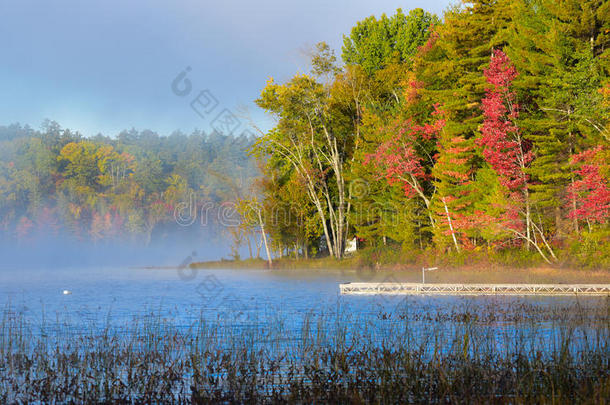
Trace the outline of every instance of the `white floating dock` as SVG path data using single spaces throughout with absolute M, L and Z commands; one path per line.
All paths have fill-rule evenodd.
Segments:
M 341 294 L 375 295 L 379 294 L 400 295 L 418 295 L 422 294 L 429 295 L 572 295 L 605 296 L 610 295 L 610 284 L 460 284 L 384 283 L 352 283 L 340 284 L 340 290 Z

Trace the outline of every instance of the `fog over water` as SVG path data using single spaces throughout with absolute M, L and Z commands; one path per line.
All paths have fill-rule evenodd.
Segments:
M 6 237 L 0 245 L 0 271 L 21 271 L 25 269 L 54 269 L 68 267 L 123 266 L 162 266 L 179 267 L 189 255 L 193 261 L 218 260 L 229 257 L 231 241 L 218 229 L 202 227 L 196 223 L 187 228 L 174 227 L 168 232 L 159 231 L 153 234 L 149 245 L 145 245 L 138 241 L 120 240 L 113 240 L 96 243 L 89 240 L 80 241 L 69 235 L 40 236 L 32 240 L 19 241 Z M 246 254 L 245 247 L 241 247 L 241 253 Z

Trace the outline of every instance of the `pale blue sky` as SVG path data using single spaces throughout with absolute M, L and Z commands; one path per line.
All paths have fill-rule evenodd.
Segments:
M 298 71 L 308 70 L 302 51 L 321 41 L 327 41 L 339 54 L 342 37 L 358 21 L 370 15 L 392 14 L 399 7 L 406 11 L 418 7 L 441 15 L 450 0 L 375 0 L 301 0 L 297 1 L 265 0 L 256 1 L 134 0 L 85 1 L 81 0 L 0 0 L 0 46 L 2 58 L 0 65 L 0 125 L 19 122 L 38 128 L 44 118 L 54 119 L 63 126 L 79 130 L 86 136 L 101 132 L 110 136 L 126 128 L 151 129 L 167 135 L 176 128 L 188 133 L 196 128 L 209 129 L 214 116 L 224 108 L 235 111 L 241 106 L 249 108 L 254 119 L 264 126 L 269 124 L 252 103 L 270 76 L 282 82 Z M 188 104 L 203 89 L 209 89 L 218 101 L 218 108 L 202 119 Z M 171 82 L 187 65 L 192 68 L 189 76 L 194 90 L 182 99 L 171 92 Z M 237 131 L 247 128 L 244 122 Z

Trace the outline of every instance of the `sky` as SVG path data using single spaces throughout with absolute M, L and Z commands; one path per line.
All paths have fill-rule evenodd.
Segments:
M 210 130 L 215 127 L 238 135 L 252 130 L 248 123 L 250 119 L 263 129 L 269 128 L 273 122 L 253 103 L 270 77 L 282 83 L 296 73 L 309 71 L 305 51 L 324 40 L 340 54 L 343 34 L 348 34 L 354 24 L 370 15 L 393 14 L 398 7 L 406 11 L 419 6 L 440 16 L 450 0 L 297 0 L 222 1 L 188 0 L 108 0 L 102 1 L 64 0 L 0 0 L 0 126 L 18 122 L 38 129 L 44 119 L 56 120 L 62 127 L 80 131 L 85 137 L 99 133 L 114 136 L 124 129 L 150 129 L 166 135 L 177 129 L 188 134 L 195 129 Z M 181 78 L 172 83 L 182 71 L 190 86 Z

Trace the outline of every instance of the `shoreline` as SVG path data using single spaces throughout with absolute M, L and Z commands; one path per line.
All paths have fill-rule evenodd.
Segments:
M 439 269 L 426 272 L 426 282 L 435 283 L 505 283 L 538 284 L 552 283 L 561 284 L 610 284 L 610 269 L 586 269 L 564 268 L 533 264 L 529 267 L 520 267 L 487 263 L 476 263 L 472 265 L 446 265 L 438 264 L 433 265 Z M 363 266 L 358 257 L 352 257 L 339 261 L 327 258 L 300 260 L 285 258 L 275 260 L 271 269 L 265 260 L 260 259 L 208 261 L 191 263 L 188 268 L 197 269 L 269 270 L 276 272 L 290 274 L 306 273 L 310 274 L 319 273 L 333 274 L 339 272 L 347 276 L 355 275 L 357 280 L 369 281 L 381 281 L 390 279 L 400 282 L 421 282 L 421 268 L 434 266 L 421 266 L 421 264 L 388 264 L 375 267 Z

